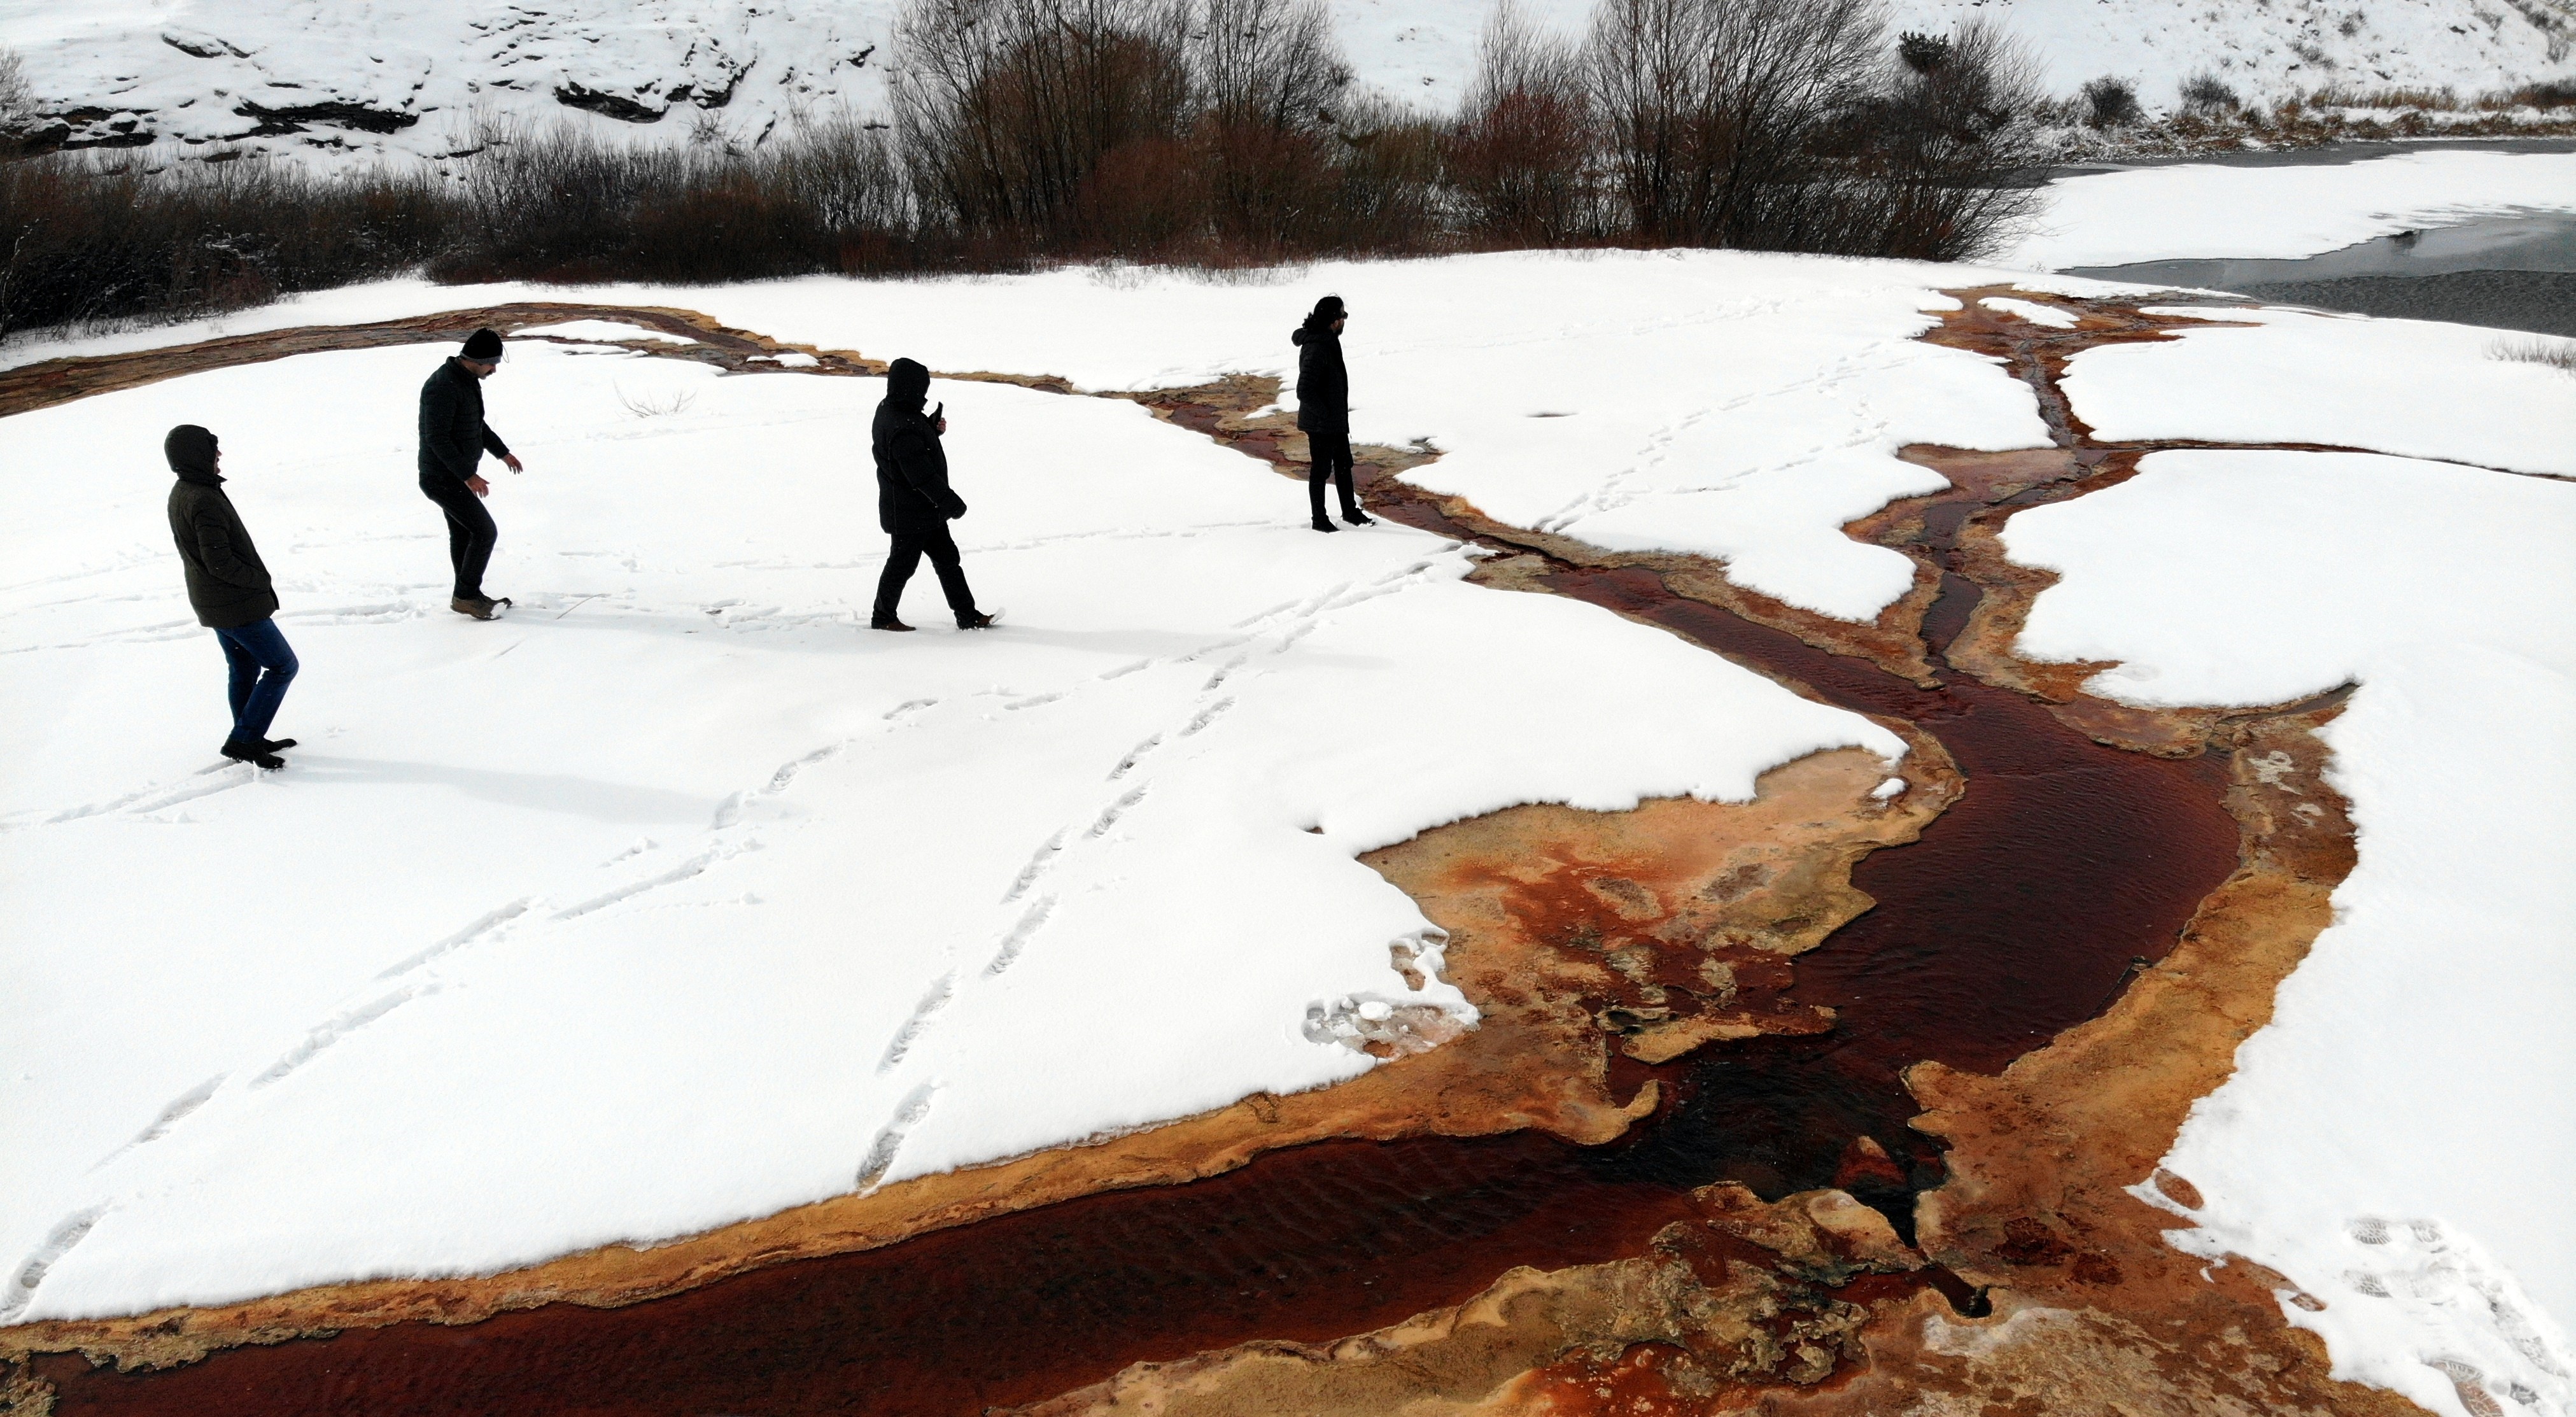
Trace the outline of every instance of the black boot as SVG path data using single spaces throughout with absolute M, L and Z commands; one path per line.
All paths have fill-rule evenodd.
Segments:
M 1327 518 L 1319 514 L 1312 522 L 1312 529 L 1319 532 L 1334 533 L 1340 529 Z
M 1376 520 L 1354 506 L 1345 509 L 1342 515 L 1343 520 L 1353 526 L 1374 525 Z
M 275 754 L 297 746 L 297 740 L 290 738 L 262 740 L 262 746 L 267 753 Z
M 273 771 L 284 768 L 285 762 L 265 748 L 265 740 L 251 741 L 228 740 L 219 750 L 223 756 L 234 761 L 251 763 L 263 770 Z
M 972 612 L 958 617 L 958 627 L 962 630 L 973 630 L 989 628 L 998 620 L 1001 612 L 997 610 L 992 612 Z

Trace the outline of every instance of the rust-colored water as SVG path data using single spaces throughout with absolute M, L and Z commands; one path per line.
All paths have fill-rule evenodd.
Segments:
M 1647 619 L 1855 709 L 1911 720 L 1939 736 L 1967 775 L 1968 792 L 1912 845 L 1874 853 L 1854 878 L 1879 904 L 1798 961 L 1791 997 L 1840 1011 L 1830 1034 L 1725 1045 L 1662 1071 L 1679 1099 L 1621 1144 L 1590 1150 L 1535 1136 L 1307 1146 L 1189 1186 L 1102 1195 L 925 1237 L 880 1251 L 783 1265 L 621 1311 L 555 1306 L 459 1328 L 417 1324 L 225 1353 L 163 1374 L 120 1375 L 67 1356 L 42 1361 L 66 1417 L 82 1414 L 645 1414 L 962 1413 L 1036 1399 L 1107 1377 L 1121 1367 L 1261 1338 L 1328 1340 L 1469 1297 L 1515 1264 L 1551 1267 L 1634 1254 L 1657 1228 L 1684 1215 L 1690 1187 L 1735 1178 L 1769 1195 L 1840 1182 L 1910 1229 L 1910 1194 L 1940 1179 L 1939 1151 L 1911 1131 L 1899 1070 L 1920 1058 L 1991 1071 L 2107 1004 L 2136 958 L 2160 957 L 2198 902 L 2236 863 L 2218 763 L 2158 760 L 2093 745 L 2023 697 L 1963 680 L 1930 690 L 1669 592 L 1651 571 L 1556 571 L 1552 589 Z M 1962 625 L 1974 587 L 1953 577 L 1930 619 L 1936 649 Z M 1427 505 L 1389 501 L 1380 513 L 1453 532 Z M 1855 1166 L 1862 1135 L 1895 1158 Z
M 1482 1140 L 1323 1144 L 1270 1155 L 1238 1171 L 1189 1186 L 1111 1193 L 923 1237 L 888 1249 L 781 1266 L 617 1311 L 560 1305 L 452 1328 L 421 1323 L 228 1352 L 188 1367 L 143 1376 L 92 1370 L 76 1355 L 40 1359 L 40 1372 L 60 1385 L 60 1414 L 261 1414 L 265 1417 L 436 1414 L 956 1414 L 1039 1399 L 1104 1377 L 1129 1361 L 1173 1358 L 1257 1336 L 1321 1341 L 1387 1324 L 1478 1291 L 1514 1262 L 1550 1268 L 1635 1254 L 1659 1227 L 1692 1213 L 1681 1190 L 1622 1176 L 1617 1156 L 1525 1135 Z
M 1908 1185 L 1850 1184 L 1911 1236 L 1910 1191 L 1939 1182 L 1938 1149 L 1904 1125 L 1915 1109 L 1898 1074 L 1924 1058 L 1989 1073 L 2107 1005 L 2138 959 L 2161 959 L 2200 900 L 2235 868 L 2237 829 L 2221 804 L 2228 777 L 2219 759 L 2163 760 L 2095 745 L 2025 697 L 1956 676 L 1931 690 L 1670 592 L 1651 570 L 1554 573 L 1550 587 L 1652 621 L 1728 655 L 1800 681 L 1840 706 L 1914 721 L 1939 738 L 1967 777 L 1968 791 L 1912 844 L 1865 857 L 1852 878 L 1878 904 L 1797 962 L 1791 999 L 1837 1010 L 1836 1028 L 1822 1036 L 1761 1039 L 1704 1052 L 1691 1062 L 1687 1100 L 1641 1144 L 1635 1163 L 1677 1180 L 1710 1170 L 1772 1194 L 1829 1183 L 1852 1136 L 1872 1135 L 1908 1172 Z M 1927 639 L 1946 648 L 1979 592 L 1952 574 L 1927 621 Z

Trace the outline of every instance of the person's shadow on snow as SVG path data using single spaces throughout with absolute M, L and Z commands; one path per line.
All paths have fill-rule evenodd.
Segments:
M 522 773 L 457 766 L 304 753 L 298 756 L 292 776 L 297 786 L 439 786 L 500 805 L 586 817 L 603 822 L 702 825 L 712 819 L 723 799 L 642 786 L 601 781 L 567 775 Z

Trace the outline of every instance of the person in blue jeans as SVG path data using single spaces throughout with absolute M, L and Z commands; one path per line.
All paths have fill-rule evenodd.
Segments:
M 270 576 L 222 485 L 218 438 L 204 427 L 182 424 L 165 437 L 165 455 L 176 478 L 167 503 L 172 535 L 183 564 L 188 598 L 201 623 L 216 632 L 230 669 L 229 696 L 234 724 L 220 750 L 224 757 L 273 771 L 285 765 L 279 753 L 296 741 L 265 737 L 300 665 L 272 617 L 279 607 Z

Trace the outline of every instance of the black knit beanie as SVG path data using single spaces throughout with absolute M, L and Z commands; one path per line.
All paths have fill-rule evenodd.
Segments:
M 165 438 L 165 456 L 173 472 L 189 480 L 203 482 L 218 482 L 222 480 L 215 471 L 218 439 L 211 431 L 199 425 L 180 425 L 171 429 Z
M 482 328 L 474 332 L 464 343 L 461 351 L 462 357 L 479 362 L 496 362 L 502 357 L 503 345 L 500 336 L 490 328 Z

